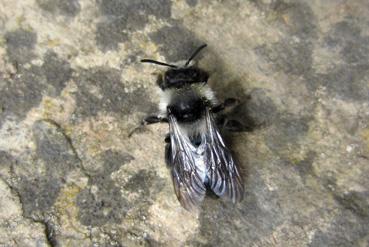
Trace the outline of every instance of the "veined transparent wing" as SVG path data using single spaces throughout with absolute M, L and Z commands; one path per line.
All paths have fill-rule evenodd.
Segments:
M 169 160 L 175 192 L 179 201 L 183 207 L 189 210 L 198 206 L 205 196 L 206 190 L 201 172 L 196 165 L 197 157 L 200 155 L 196 153 L 196 149 L 191 142 L 188 136 L 182 133 L 177 121 L 174 116 L 170 115 L 169 118 L 170 133 L 171 147 L 171 152 Z
M 243 183 L 238 168 L 235 163 L 230 150 L 225 145 L 222 137 L 215 123 L 213 116 L 208 108 L 206 111 L 206 134 L 205 138 L 206 142 L 205 147 L 205 160 L 207 171 L 207 176 L 210 187 L 214 192 L 214 193 L 223 198 L 227 198 L 234 202 L 240 201 L 243 196 Z

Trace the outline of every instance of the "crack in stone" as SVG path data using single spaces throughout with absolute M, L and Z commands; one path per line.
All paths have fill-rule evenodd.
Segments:
M 55 121 L 51 119 L 40 119 L 40 121 L 43 121 L 48 123 L 56 127 L 57 131 L 61 133 L 67 142 L 73 153 L 78 161 L 78 163 L 77 167 L 81 169 L 82 173 L 87 177 L 89 182 L 90 182 L 92 178 L 91 176 L 86 169 L 83 164 L 83 162 L 74 146 L 72 139 L 66 134 L 63 128 L 60 124 Z
M 83 164 L 83 162 L 74 146 L 72 139 L 66 134 L 62 126 L 58 123 L 52 119 L 42 119 L 40 120 L 46 122 L 56 127 L 57 131 L 61 133 L 67 142 L 78 162 L 78 163 L 77 167 L 80 169 L 84 176 L 88 177 L 88 190 L 91 191 L 92 185 L 91 180 L 92 182 L 92 178 L 91 176 L 86 169 Z M 54 235 L 55 235 L 55 230 L 53 229 L 51 224 L 46 221 L 45 223 L 44 221 L 45 229 L 45 233 L 49 242 L 50 246 L 57 246 L 57 241 Z M 89 235 L 88 237 L 91 243 L 93 243 L 92 234 L 92 229 L 89 229 Z
M 11 191 L 19 200 L 19 202 L 21 206 L 21 215 L 22 217 L 31 221 L 34 223 L 41 224 L 44 226 L 44 231 L 48 246 L 54 247 L 57 246 L 57 241 L 54 235 L 55 235 L 55 231 L 53 227 L 48 221 L 39 219 L 35 219 L 31 217 L 25 215 L 24 210 L 24 206 L 22 202 L 22 198 L 18 190 L 5 179 L 4 180 L 1 176 L 0 179 L 9 187 Z M 15 176 L 14 172 L 14 168 L 10 170 L 11 175 Z M 12 164 L 11 167 L 13 166 Z
M 44 231 L 48 245 L 51 247 L 55 247 L 59 245 L 58 244 L 57 240 L 55 236 L 55 230 L 51 223 L 49 221 L 45 220 L 39 220 L 31 219 L 33 222 L 42 224 L 44 227 Z
M 9 187 L 11 191 L 19 200 L 21 207 L 21 216 L 26 219 L 30 220 L 34 223 L 42 224 L 44 228 L 44 232 L 48 246 L 54 247 L 59 245 L 56 236 L 56 232 L 55 228 L 52 223 L 44 217 L 40 217 L 40 219 L 36 219 L 31 216 L 26 216 L 24 207 L 22 197 L 18 189 L 14 186 L 8 181 L 0 176 L 0 179 Z M 58 132 L 62 134 L 68 144 L 69 147 L 72 151 L 75 157 L 78 162 L 77 166 L 80 170 L 84 176 L 88 177 L 88 185 L 90 191 L 91 189 L 91 176 L 85 168 L 82 159 L 80 158 L 71 138 L 66 134 L 63 128 L 60 124 L 55 121 L 51 119 L 39 119 L 52 125 L 56 128 Z M 17 176 L 14 169 L 14 164 L 11 164 L 9 168 L 10 176 L 15 179 Z M 89 234 L 89 238 L 92 244 L 93 243 L 92 238 L 92 231 L 90 228 Z

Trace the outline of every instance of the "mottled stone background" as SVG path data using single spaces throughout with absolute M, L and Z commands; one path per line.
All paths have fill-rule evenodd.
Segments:
M 369 2 L 365 0 L 226 0 L 222 1 L 188 0 L 1 0 L 0 7 L 0 246 L 369 246 Z M 235 206 L 210 197 L 206 199 L 199 212 L 190 213 L 181 208 L 174 195 L 170 177 L 163 160 L 164 136 L 168 130 L 167 125 L 150 126 L 128 138 L 128 134 L 146 114 L 154 112 L 158 101 L 155 82 L 156 74 L 164 68 L 139 63 L 139 59 L 147 57 L 169 62 L 186 59 L 202 42 L 210 45 L 198 58 L 198 64 L 211 73 L 210 83 L 221 99 L 230 96 L 239 98 L 243 103 L 231 114 L 247 125 L 249 131 L 241 134 L 226 133 L 227 141 L 232 147 L 242 169 L 245 181 L 245 199 Z

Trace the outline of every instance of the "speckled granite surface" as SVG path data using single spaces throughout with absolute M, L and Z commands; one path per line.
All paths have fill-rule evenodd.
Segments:
M 315 246 L 369 246 L 369 3 L 365 0 L 293 1 L 289 0 L 217 1 L 70 0 L 1 0 L 0 9 L 0 246 Z M 243 103 L 232 113 L 251 128 L 247 133 L 225 134 L 243 170 L 245 182 L 245 199 L 239 204 L 233 205 L 211 198 L 206 199 L 199 212 L 189 213 L 181 208 L 174 195 L 169 173 L 163 161 L 164 137 L 168 129 L 166 125 L 151 126 L 129 138 L 128 134 L 146 114 L 154 112 L 158 101 L 154 75 L 163 68 L 140 64 L 139 59 L 147 57 L 170 62 L 186 59 L 194 48 L 204 42 L 209 46 L 198 58 L 198 64 L 211 74 L 210 83 L 221 99 L 230 96 L 239 98 Z

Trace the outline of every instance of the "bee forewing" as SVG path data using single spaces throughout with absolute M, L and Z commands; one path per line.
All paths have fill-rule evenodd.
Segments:
M 230 150 L 226 147 L 213 118 L 210 111 L 207 108 L 206 115 L 206 131 L 205 138 L 206 142 L 205 147 L 205 159 L 207 171 L 208 182 L 214 193 L 223 198 L 230 199 L 233 203 L 242 200 L 243 195 L 243 183 L 238 168 L 235 163 Z
M 169 161 L 172 169 L 172 176 L 175 192 L 179 201 L 183 207 L 189 210 L 197 207 L 204 198 L 206 190 L 201 172 L 196 165 L 196 155 L 197 157 L 196 148 L 192 144 L 187 136 L 182 133 L 175 118 L 170 114 L 169 119 L 171 146 L 171 153 Z

